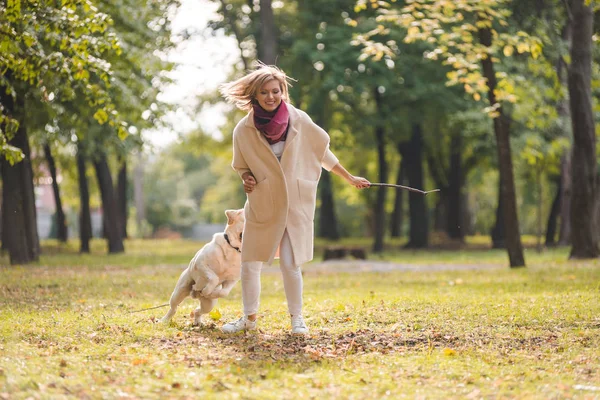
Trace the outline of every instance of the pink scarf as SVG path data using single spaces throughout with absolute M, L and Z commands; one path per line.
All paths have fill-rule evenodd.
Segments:
M 257 104 L 253 104 L 254 116 L 254 122 L 255 126 L 266 138 L 269 144 L 274 144 L 284 140 L 286 140 L 289 120 L 289 113 L 285 102 L 282 100 L 277 109 L 271 112 L 265 110 Z

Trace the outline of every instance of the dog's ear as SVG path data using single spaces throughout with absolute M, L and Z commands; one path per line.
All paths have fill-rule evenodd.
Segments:
M 226 210 L 225 213 L 227 217 L 228 221 L 228 225 L 230 225 L 234 223 L 237 212 L 236 210 Z

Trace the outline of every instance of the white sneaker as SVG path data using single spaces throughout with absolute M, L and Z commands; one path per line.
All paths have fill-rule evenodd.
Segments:
M 308 334 L 309 330 L 303 319 L 302 315 L 291 316 L 292 333 L 295 334 Z
M 247 318 L 247 316 L 243 316 L 237 320 L 232 322 L 227 323 L 222 326 L 221 329 L 223 333 L 235 333 L 248 330 L 252 330 L 256 329 L 256 325 L 257 325 L 256 321 L 252 321 Z

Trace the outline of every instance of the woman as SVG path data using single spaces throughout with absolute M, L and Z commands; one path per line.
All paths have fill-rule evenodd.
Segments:
M 233 134 L 233 156 L 232 167 L 241 177 L 248 200 L 245 206 L 246 221 L 243 235 L 241 279 L 244 316 L 223 326 L 221 331 L 229 333 L 255 329 L 260 295 L 260 274 L 263 263 L 272 263 L 279 248 L 280 263 L 293 333 L 304 334 L 309 332 L 302 316 L 302 295 L 303 281 L 299 266 L 313 259 L 313 237 L 317 187 L 322 167 L 338 175 L 357 188 L 370 187 L 369 181 L 361 177 L 355 177 L 348 172 L 329 149 L 329 137 L 326 132 L 314 123 L 307 114 L 288 103 L 288 79 L 284 72 L 273 66 L 260 65 L 258 69 L 235 81 L 221 86 L 221 92 L 227 100 L 248 113 L 237 125 Z

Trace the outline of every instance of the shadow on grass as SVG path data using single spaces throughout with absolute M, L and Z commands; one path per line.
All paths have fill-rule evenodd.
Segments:
M 559 333 L 550 331 L 535 335 L 500 335 L 496 330 L 463 332 L 460 336 L 433 331 L 406 331 L 400 328 L 396 331 L 384 332 L 368 329 L 362 329 L 334 334 L 327 332 L 314 332 L 307 336 L 301 336 L 279 331 L 272 333 L 266 333 L 261 330 L 231 335 L 222 334 L 214 323 L 199 327 L 188 327 L 183 329 L 179 337 L 155 339 L 157 348 L 170 350 L 189 345 L 219 349 L 212 361 L 234 362 L 239 361 L 266 364 L 272 363 L 282 366 L 302 369 L 316 362 L 338 361 L 350 355 L 378 354 L 382 355 L 394 353 L 398 354 L 441 351 L 448 356 L 452 356 L 459 352 L 472 350 L 479 351 L 496 351 L 502 353 L 513 351 L 539 352 L 544 351 L 559 351 Z
M 228 363 L 238 361 L 271 364 L 301 369 L 315 362 L 340 359 L 352 354 L 363 354 L 372 353 L 387 354 L 393 352 L 398 352 L 426 350 L 429 346 L 445 346 L 447 341 L 433 343 L 426 337 L 404 337 L 400 334 L 382 333 L 364 329 L 354 332 L 348 332 L 336 335 L 323 332 L 314 333 L 308 336 L 293 335 L 289 333 L 277 332 L 267 334 L 261 331 L 256 331 L 231 335 L 221 333 L 214 323 L 200 327 L 185 328 L 175 337 L 154 339 L 153 347 L 160 350 L 171 351 L 184 346 L 192 346 L 209 350 L 212 346 L 215 351 L 210 353 L 209 357 L 199 355 L 197 360 L 189 360 L 193 363 L 201 364 L 203 360 L 212 362 L 221 361 Z

